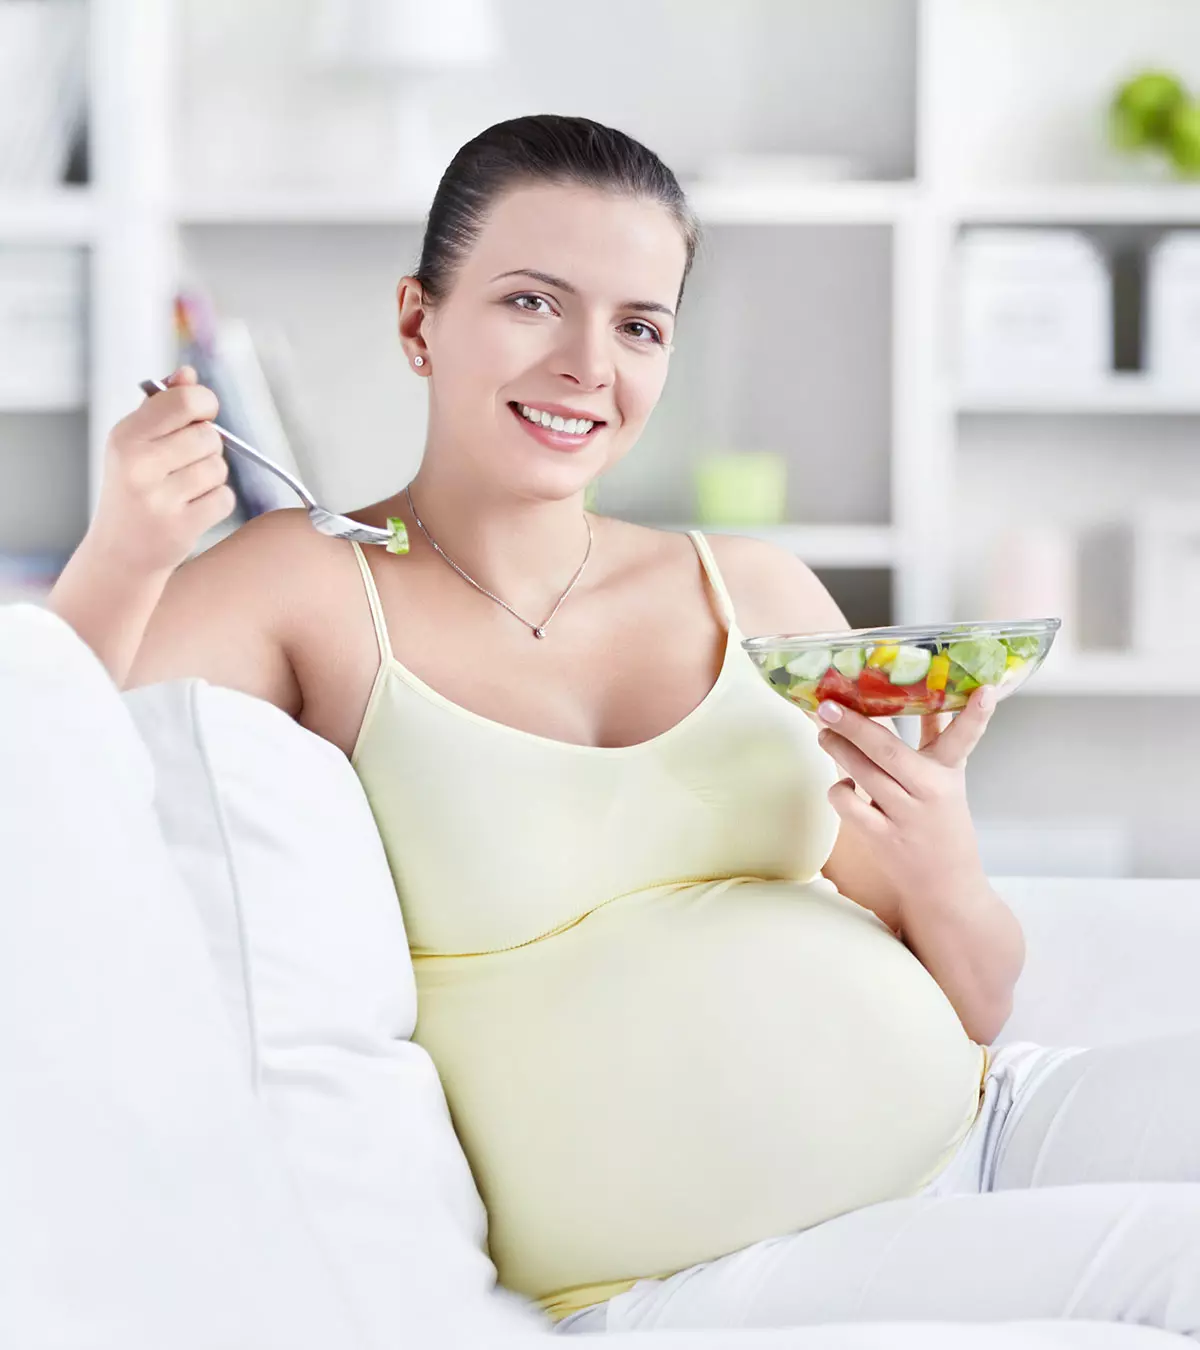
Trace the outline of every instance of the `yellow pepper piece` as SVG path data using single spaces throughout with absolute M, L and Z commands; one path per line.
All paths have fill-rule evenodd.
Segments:
M 866 666 L 881 669 L 889 667 L 895 659 L 899 649 L 899 644 L 884 644 L 875 646 L 866 661 Z
M 1006 670 L 1012 668 L 1018 668 L 1022 666 L 1026 663 L 1026 659 L 1012 652 L 1008 652 L 1006 659 Z
M 950 659 L 945 653 L 938 653 L 932 657 L 926 683 L 929 690 L 934 691 L 944 690 L 947 682 Z

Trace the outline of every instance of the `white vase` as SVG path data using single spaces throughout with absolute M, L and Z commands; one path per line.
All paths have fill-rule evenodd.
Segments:
M 1054 642 L 1055 649 L 1076 648 L 1078 623 L 1078 548 L 1074 534 L 1067 529 L 1050 525 L 1033 525 L 1006 529 L 994 537 L 989 550 L 979 619 L 1013 620 L 1058 617 L 1063 622 Z

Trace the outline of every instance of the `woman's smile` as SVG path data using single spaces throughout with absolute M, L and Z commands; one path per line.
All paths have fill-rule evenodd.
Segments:
M 600 421 L 593 422 L 588 430 L 582 433 L 567 431 L 565 427 L 577 426 L 575 419 L 567 419 L 563 430 L 557 430 L 540 422 L 535 424 L 523 410 L 523 406 L 511 401 L 508 406 L 518 422 L 531 437 L 550 448 L 562 451 L 572 451 L 580 449 L 587 445 L 606 424 Z M 530 407 L 530 412 L 536 411 Z

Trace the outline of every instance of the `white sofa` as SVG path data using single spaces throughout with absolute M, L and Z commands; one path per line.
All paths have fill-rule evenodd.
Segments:
M 90 650 L 60 618 L 35 605 L 0 606 L 0 1344 L 3 1350 L 396 1350 L 403 1346 L 534 1346 L 553 1332 L 540 1313 L 498 1288 L 486 1248 L 486 1218 L 429 1057 L 411 1039 L 417 1006 L 403 923 L 379 837 L 357 779 L 342 754 L 265 702 L 191 678 L 120 694 Z M 1024 923 L 1030 949 L 1013 1016 L 1000 1039 L 1089 1044 L 1200 1026 L 1200 882 L 996 879 Z M 766 1330 L 613 1334 L 607 1340 L 717 1350 L 915 1350 L 919 1347 L 1144 1346 L 1183 1339 L 1152 1328 L 1083 1321 L 865 1323 Z

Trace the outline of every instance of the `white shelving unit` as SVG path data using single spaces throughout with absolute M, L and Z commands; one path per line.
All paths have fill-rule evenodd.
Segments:
M 890 575 L 891 606 L 868 622 L 971 618 L 956 587 L 965 536 L 948 523 L 974 516 L 960 468 L 982 453 L 979 427 L 1007 427 L 1017 474 L 1029 419 L 1116 418 L 1151 444 L 1166 421 L 1200 416 L 1200 388 L 1163 388 L 1127 372 L 1082 389 L 1029 392 L 959 388 L 953 376 L 951 285 L 956 237 L 972 223 L 1144 228 L 1200 225 L 1200 186 L 1132 179 L 1085 121 L 1132 66 L 1167 63 L 1200 88 L 1200 29 L 1191 0 L 1104 1 L 1102 22 L 1094 0 L 863 0 L 872 22 L 858 22 L 812 0 L 788 6 L 752 4 L 673 36 L 693 45 L 666 64 L 681 70 L 739 24 L 756 35 L 731 47 L 716 78 L 744 83 L 706 86 L 702 105 L 683 84 L 652 105 L 590 86 L 585 68 L 541 88 L 533 104 L 573 110 L 628 128 L 675 164 L 713 244 L 713 263 L 688 284 L 686 350 L 675 354 L 663 441 L 647 434 L 646 471 L 620 484 L 620 515 L 684 522 L 691 508 L 686 439 L 711 424 L 756 446 L 780 444 L 793 459 L 793 524 L 760 531 L 849 586 L 853 573 Z M 428 201 L 383 190 L 384 172 L 357 183 L 275 173 L 266 138 L 246 135 L 262 162 L 238 164 L 238 118 L 302 137 L 323 124 L 319 89 L 309 80 L 302 105 L 282 98 L 287 69 L 301 58 L 285 0 L 215 14 L 196 0 L 91 0 L 91 187 L 0 199 L 0 246 L 51 242 L 90 250 L 88 444 L 79 461 L 94 510 L 108 428 L 137 403 L 137 380 L 174 364 L 170 301 L 185 262 L 214 277 L 217 300 L 249 317 L 286 310 L 300 341 L 313 341 L 309 370 L 326 399 L 331 461 L 342 473 L 367 441 L 381 441 L 378 481 L 400 482 L 419 447 L 422 415 L 377 354 L 393 338 L 386 313 L 341 343 L 362 342 L 341 366 L 317 340 L 351 272 L 325 277 L 329 268 L 376 267 L 379 279 L 355 294 L 380 299 L 413 262 Z M 863 153 L 879 170 L 872 180 L 748 187 L 688 180 L 687 159 L 730 125 L 758 144 Z M 1177 716 L 1200 687 L 1123 652 L 1084 652 L 1041 671 L 1016 702 L 1029 718 L 1073 706 L 1069 695 L 1163 697 Z M 528 109 L 482 81 L 447 89 L 443 112 L 468 130 Z M 547 0 L 513 0 L 512 19 L 531 51 L 554 36 Z M 650 4 L 646 55 L 670 21 Z M 229 153 L 218 147 L 215 117 L 228 107 Z M 769 421 L 780 388 L 788 392 L 788 417 Z M 334 490 L 335 510 L 372 498 Z M 872 100 L 852 96 L 866 80 Z
M 1200 383 L 1189 387 L 1159 382 L 1137 373 L 1115 373 L 1107 379 L 1075 387 L 1053 386 L 1043 389 L 961 388 L 945 396 L 953 399 L 958 412 L 964 415 L 1035 415 L 1060 414 L 1066 416 L 1125 415 L 1146 417 L 1175 415 L 1200 416 Z

